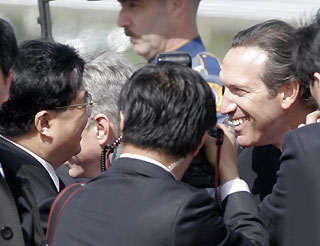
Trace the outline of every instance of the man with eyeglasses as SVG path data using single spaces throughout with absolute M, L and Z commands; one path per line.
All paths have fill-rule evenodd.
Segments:
M 27 180 L 35 197 L 37 209 L 39 209 L 42 229 L 46 230 L 47 221 L 51 205 L 63 185 L 60 181 L 54 170 L 81 150 L 80 142 L 82 132 L 90 116 L 92 104 L 90 97 L 83 87 L 82 78 L 84 67 L 84 61 L 73 48 L 59 43 L 39 40 L 26 41 L 19 47 L 19 51 L 13 67 L 13 74 L 9 100 L 2 107 L 0 111 L 0 153 L 2 167 L 7 181 L 16 201 L 24 231 L 28 233 L 30 223 L 29 219 L 33 211 L 25 209 L 26 201 L 17 196 L 20 183 Z

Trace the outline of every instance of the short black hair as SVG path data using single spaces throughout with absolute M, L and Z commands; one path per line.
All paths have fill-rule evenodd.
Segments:
M 180 158 L 184 157 L 196 150 L 205 132 L 215 126 L 216 120 L 215 99 L 211 89 L 198 72 L 186 66 L 181 65 L 169 62 L 165 62 L 160 64 L 151 64 L 143 67 L 135 72 L 121 90 L 119 101 L 119 108 L 122 112 L 124 116 L 123 143 L 128 143 L 141 148 L 148 149 Z
M 7 77 L 9 73 L 11 67 L 16 56 L 18 51 L 18 47 L 14 31 L 10 23 L 5 20 L 0 18 L 0 66 L 2 70 L 4 77 Z
M 320 72 L 320 10 L 318 10 L 313 22 L 302 27 L 298 28 L 294 35 L 295 42 L 293 52 L 293 62 L 296 68 L 297 77 L 299 78 L 300 83 L 308 87 L 314 83 L 314 72 Z
M 70 105 L 72 101 L 76 98 L 78 90 L 82 84 L 82 78 L 84 67 L 84 61 L 78 54 L 74 48 L 60 43 L 46 40 L 29 40 L 22 43 L 12 68 L 13 72 L 12 81 L 9 93 L 9 100 L 3 104 L 0 110 L 0 133 L 6 136 L 19 136 L 29 131 L 33 123 L 36 113 L 42 110 L 49 110 L 57 107 Z M 77 75 L 76 82 L 71 76 L 72 71 L 76 71 Z

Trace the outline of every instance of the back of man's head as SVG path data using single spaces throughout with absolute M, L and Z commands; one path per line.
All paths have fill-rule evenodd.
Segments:
M 5 78 L 6 77 L 7 77 L 15 57 L 17 54 L 18 50 L 17 43 L 13 28 L 12 27 L 6 20 L 0 18 L 0 67 Z
M 91 57 L 87 57 L 83 79 L 84 85 L 86 89 L 91 96 L 94 106 L 92 110 L 93 117 L 99 113 L 102 113 L 106 115 L 112 123 L 112 127 L 116 134 L 120 135 L 119 122 L 120 122 L 118 108 L 117 104 L 120 92 L 123 86 L 135 70 L 134 66 L 122 55 L 120 53 L 110 52 L 105 52 L 99 53 Z
M 314 72 L 320 72 L 320 10 L 318 10 L 314 21 L 310 24 L 302 27 L 297 30 L 294 35 L 294 40 L 295 40 L 293 52 L 293 62 L 296 68 L 296 72 L 300 83 L 308 87 L 313 84 L 314 80 Z
M 148 65 L 136 71 L 124 86 L 120 94 L 119 107 L 124 117 L 123 140 L 124 144 L 128 143 L 140 148 L 148 149 L 179 158 L 183 157 L 194 152 L 201 142 L 204 133 L 215 125 L 216 121 L 215 101 L 213 93 L 207 83 L 199 73 L 188 67 L 168 62 L 155 65 Z
M 9 100 L 3 105 L 0 111 L 0 133 L 6 136 L 18 136 L 28 132 L 31 129 L 36 113 L 42 110 L 53 110 L 57 107 L 70 105 L 72 101 L 76 98 L 78 90 L 82 84 L 82 78 L 84 67 L 84 62 L 73 48 L 63 44 L 47 41 L 35 40 L 26 41 L 19 47 L 19 51 L 13 66 L 13 74 Z

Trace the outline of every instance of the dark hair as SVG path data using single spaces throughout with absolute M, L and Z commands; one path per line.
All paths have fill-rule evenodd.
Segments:
M 0 18 L 0 66 L 2 70 L 4 77 L 7 77 L 15 57 L 16 57 L 18 50 L 17 43 L 13 28 L 12 27 L 6 20 Z
M 249 28 L 238 33 L 232 40 L 232 47 L 257 47 L 265 51 L 268 56 L 264 71 L 261 72 L 261 78 L 265 83 L 269 91 L 270 96 L 273 97 L 277 94 L 278 89 L 281 85 L 298 80 L 292 58 L 292 54 L 294 42 L 294 38 L 293 36 L 296 29 L 291 25 L 284 21 L 273 19 L 254 25 Z M 316 101 L 312 98 L 308 88 L 299 82 L 300 84 L 300 97 L 303 101 L 305 105 L 312 108 L 316 108 Z
M 299 78 L 300 83 L 307 87 L 313 84 L 314 80 L 314 72 L 320 72 L 320 11 L 319 9 L 313 22 L 298 29 L 297 30 L 294 35 L 294 40 L 295 40 L 293 52 L 293 62 L 296 68 L 297 77 Z
M 173 63 L 165 62 L 166 63 L 148 65 L 136 71 L 122 89 L 120 94 L 119 103 L 119 109 L 123 112 L 124 118 L 123 142 L 132 144 L 139 147 L 153 150 L 180 158 L 185 156 L 195 150 L 201 142 L 204 133 L 215 125 L 216 121 L 215 101 L 213 93 L 207 83 L 199 73 L 188 67 Z
M 41 40 L 32 40 L 24 42 L 19 48 L 19 51 L 13 66 L 13 74 L 9 100 L 3 104 L 0 113 L 0 133 L 6 136 L 18 136 L 27 132 L 31 129 L 36 113 L 45 109 L 49 110 L 57 107 L 70 105 L 72 101 L 76 98 L 78 90 L 82 84 L 82 78 L 84 67 L 84 60 L 80 58 L 75 49 L 66 45 L 54 42 Z M 71 75 L 71 71 L 75 71 L 77 75 L 75 80 Z
M 278 20 L 269 20 L 252 26 L 247 29 L 240 31 L 233 39 L 231 44 L 232 48 L 239 47 L 257 47 L 266 52 L 268 56 L 268 60 L 264 71 L 262 71 L 261 76 L 262 80 L 266 83 L 267 88 L 269 89 L 270 95 L 275 96 L 279 87 L 285 83 L 295 80 L 295 72 L 291 57 L 293 41 L 293 37 L 294 27 L 285 22 Z

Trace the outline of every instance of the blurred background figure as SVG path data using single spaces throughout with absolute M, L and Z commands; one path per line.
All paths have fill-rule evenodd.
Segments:
M 182 51 L 190 53 L 192 58 L 192 67 L 199 72 L 209 84 L 215 95 L 217 111 L 218 122 L 222 122 L 226 117 L 220 114 L 219 108 L 222 98 L 222 85 L 219 79 L 220 66 L 219 62 L 213 54 L 207 52 L 198 31 L 197 22 L 197 13 L 200 1 L 201 0 L 137 0 L 133 2 L 128 0 L 118 0 L 122 7 L 118 19 L 118 25 L 124 28 L 125 34 L 129 36 L 134 50 L 138 55 L 142 56 L 149 62 L 154 63 L 157 55 L 162 52 Z

